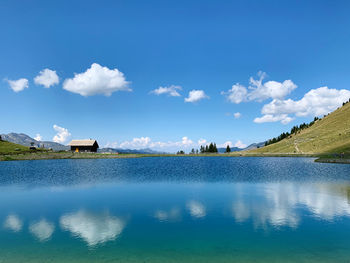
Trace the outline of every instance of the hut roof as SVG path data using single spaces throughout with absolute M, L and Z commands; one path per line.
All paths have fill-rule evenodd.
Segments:
M 95 140 L 87 139 L 85 140 L 73 140 L 67 145 L 72 146 L 92 146 L 96 143 L 98 142 Z

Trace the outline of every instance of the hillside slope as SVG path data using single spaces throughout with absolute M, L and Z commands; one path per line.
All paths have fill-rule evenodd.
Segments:
M 30 152 L 29 147 L 27 147 L 17 144 L 5 141 L 1 141 L 0 139 L 0 155 L 3 154 L 8 154 Z
M 279 142 L 257 149 L 246 152 L 248 153 L 255 153 L 259 154 L 266 153 L 284 153 L 307 154 L 332 153 L 350 152 L 350 102 L 341 107 L 320 120 L 316 121 L 314 125 L 298 132 Z

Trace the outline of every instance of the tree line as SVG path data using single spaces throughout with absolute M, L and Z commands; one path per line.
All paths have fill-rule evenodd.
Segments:
M 207 144 L 205 147 L 201 145 L 200 148 L 200 153 L 216 153 L 218 152 L 217 148 L 216 143 L 210 143 L 209 146 Z
M 272 138 L 265 142 L 265 146 L 276 143 L 294 134 L 296 134 L 302 130 L 312 126 L 319 118 L 317 117 L 315 117 L 314 120 L 309 123 L 303 123 L 298 126 L 298 125 L 292 127 L 290 131 L 291 132 L 284 132 L 277 137 Z
M 343 106 L 350 102 L 350 98 L 348 101 L 344 102 L 343 102 L 342 106 Z
M 197 148 L 196 151 L 193 147 L 192 150 L 190 152 L 190 154 L 197 154 L 202 153 L 200 154 L 207 153 L 218 153 L 218 151 L 216 143 L 211 142 L 209 145 L 204 145 L 206 146 L 201 145 L 199 151 Z M 229 145 L 227 145 L 226 150 L 225 152 L 227 153 L 231 152 L 231 149 Z M 178 154 L 185 154 L 183 150 L 181 150 L 176 153 Z

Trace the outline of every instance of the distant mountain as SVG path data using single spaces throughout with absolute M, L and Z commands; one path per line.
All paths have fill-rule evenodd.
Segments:
M 1 138 L 6 141 L 17 144 L 25 146 L 31 146 L 31 143 L 34 143 L 34 146 L 39 147 L 43 147 L 48 149 L 50 148 L 54 150 L 55 151 L 65 150 L 69 150 L 70 148 L 71 147 L 67 146 L 54 142 L 48 141 L 38 141 L 25 134 L 21 133 L 11 133 L 7 134 L 1 134 Z M 97 150 L 99 151 L 97 152 L 123 153 L 146 154 L 166 154 L 166 152 L 162 152 L 156 151 L 153 150 L 148 148 L 136 150 L 137 149 L 132 149 L 110 148 L 102 148 Z
M 63 150 L 67 150 L 71 149 L 69 147 L 55 142 L 47 141 L 38 141 L 25 134 L 21 133 L 11 133 L 7 134 L 1 134 L 1 138 L 6 141 L 18 144 L 25 146 L 31 146 L 32 141 L 36 147 L 43 147 L 48 149 L 50 148 L 54 150 L 55 151 Z
M 36 147 L 43 147 L 48 149 L 50 148 L 56 151 L 65 150 L 69 150 L 70 147 L 55 142 L 47 141 L 38 141 L 25 134 L 21 133 L 11 133 L 7 134 L 1 134 L 2 139 L 6 141 L 25 146 L 31 146 L 32 141 Z M 134 149 L 112 148 L 101 148 L 97 151 L 101 153 L 103 152 L 112 153 L 120 153 L 143 154 L 166 154 L 169 152 L 162 152 L 153 150 L 149 148 L 141 149 Z M 265 145 L 265 142 L 261 142 L 259 143 L 254 143 L 245 148 L 231 147 L 231 152 L 250 150 L 262 147 Z M 226 150 L 226 148 L 218 148 L 218 153 L 224 153 Z
M 99 151 L 97 152 L 104 153 L 121 153 L 138 154 L 166 154 L 166 152 L 161 152 L 153 150 L 148 148 L 142 149 L 131 149 L 113 148 L 102 148 L 97 150 Z
M 250 150 L 264 147 L 265 145 L 265 140 L 264 142 L 254 143 L 251 144 L 245 148 L 243 149 L 246 150 Z
M 265 144 L 265 142 L 261 142 L 259 143 L 253 143 L 248 146 L 245 148 L 231 147 L 231 152 L 241 151 L 250 150 L 263 147 Z M 220 153 L 224 153 L 226 152 L 226 148 L 218 148 L 218 152 Z

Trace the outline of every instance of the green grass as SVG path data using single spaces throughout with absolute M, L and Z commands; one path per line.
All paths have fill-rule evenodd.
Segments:
M 29 155 L 31 155 L 37 153 L 46 154 L 47 150 L 45 149 L 40 149 L 30 150 L 29 147 L 5 141 L 0 140 L 0 161 L 3 160 L 7 161 L 10 160 L 14 160 L 18 159 L 18 156 Z
M 165 154 L 114 154 L 92 153 L 76 153 L 68 151 L 57 152 L 33 151 L 28 152 L 24 151 L 18 153 L 0 154 L 0 161 L 23 160 L 34 160 L 57 159 L 103 159 L 126 158 L 132 158 L 155 157 L 180 157 L 187 156 L 185 157 L 192 156 L 198 157 L 221 156 L 232 157 L 232 155 L 224 154 L 209 154 L 187 155 Z
M 316 121 L 314 125 L 299 132 L 295 135 L 293 135 L 281 141 L 261 148 L 248 151 L 243 154 L 299 154 L 303 155 L 307 154 L 314 155 L 324 155 L 344 152 L 345 155 L 350 154 L 350 103 L 348 103 L 341 107 L 320 120 Z
M 21 146 L 23 145 L 15 144 L 10 142 L 4 141 L 0 141 L 0 154 L 16 154 L 30 152 L 29 147 Z

